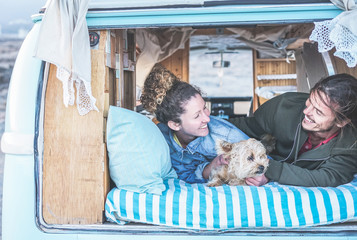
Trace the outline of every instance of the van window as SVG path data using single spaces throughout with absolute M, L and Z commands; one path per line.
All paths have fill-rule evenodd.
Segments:
M 253 93 L 253 59 L 252 50 L 242 42 L 235 38 L 235 35 L 219 35 L 213 36 L 195 35 L 190 38 L 190 55 L 189 59 L 190 67 L 190 83 L 199 86 L 208 97 L 251 97 Z

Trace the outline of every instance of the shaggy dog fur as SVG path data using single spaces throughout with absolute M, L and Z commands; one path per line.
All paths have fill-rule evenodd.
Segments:
M 230 163 L 227 165 L 223 165 L 215 169 L 212 169 L 209 180 L 208 186 L 219 186 L 224 184 L 233 185 L 246 185 L 245 178 L 258 176 L 264 174 L 269 164 L 269 160 L 267 157 L 267 149 L 272 150 L 275 144 L 275 140 L 272 136 L 263 137 L 262 143 L 257 140 L 252 138 L 235 143 L 229 143 L 222 140 L 217 141 L 216 146 L 217 154 L 219 155 L 223 154 L 223 157 Z M 263 141 L 266 145 L 263 145 Z

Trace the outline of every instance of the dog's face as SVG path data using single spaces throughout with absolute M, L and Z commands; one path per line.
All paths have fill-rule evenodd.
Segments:
M 266 154 L 266 150 L 263 144 L 259 141 L 255 139 L 251 138 L 250 139 L 241 141 L 237 143 L 230 143 L 223 141 L 218 141 L 216 147 L 218 155 L 223 154 L 224 157 L 229 163 L 227 170 L 230 177 L 234 177 L 240 179 L 244 179 L 248 177 L 252 177 L 257 176 L 264 174 L 269 164 L 269 160 Z

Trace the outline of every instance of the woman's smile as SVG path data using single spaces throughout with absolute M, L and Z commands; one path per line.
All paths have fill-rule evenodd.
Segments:
M 176 130 L 176 134 L 180 141 L 187 139 L 191 140 L 197 137 L 203 137 L 209 134 L 208 122 L 210 122 L 210 111 L 206 108 L 206 104 L 203 98 L 198 94 L 194 95 L 196 96 L 191 97 L 184 107 L 185 111 L 181 116 L 181 121 L 180 125 L 179 130 Z

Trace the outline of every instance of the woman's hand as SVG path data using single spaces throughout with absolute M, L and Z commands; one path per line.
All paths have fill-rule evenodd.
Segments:
M 203 178 L 208 179 L 210 174 L 212 170 L 213 169 L 217 168 L 222 165 L 228 165 L 228 161 L 222 156 L 224 155 L 219 155 L 213 159 L 212 162 L 205 167 L 202 174 L 203 176 Z
M 265 185 L 268 181 L 269 183 L 269 179 L 263 175 L 261 175 L 261 176 L 246 178 L 245 181 L 247 185 L 252 186 L 260 186 Z
M 222 156 L 224 155 L 220 155 L 216 157 L 212 162 L 215 162 L 215 167 L 218 167 L 222 165 L 227 165 L 230 163 Z

